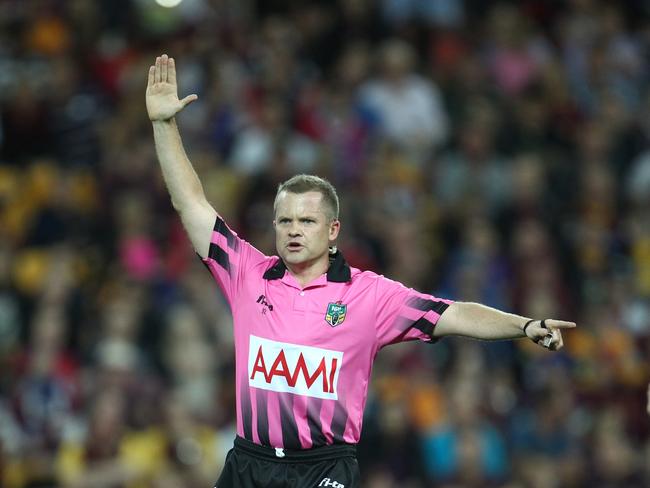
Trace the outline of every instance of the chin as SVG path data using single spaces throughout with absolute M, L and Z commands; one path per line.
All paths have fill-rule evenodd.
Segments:
M 301 253 L 284 253 L 280 255 L 283 260 L 287 263 L 295 264 L 299 264 L 305 261 L 307 261 L 306 260 L 305 256 L 301 255 Z
M 284 258 L 285 262 L 296 265 L 302 264 L 307 262 L 309 260 L 302 256 L 289 255 Z

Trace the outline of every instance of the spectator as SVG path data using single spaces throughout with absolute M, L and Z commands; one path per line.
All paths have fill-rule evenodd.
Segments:
M 361 97 L 370 109 L 375 111 L 379 119 L 380 132 L 391 141 L 416 155 L 416 160 L 420 161 L 429 156 L 432 150 L 441 146 L 448 138 L 448 126 L 447 117 L 438 88 L 430 81 L 415 73 L 416 54 L 411 47 L 403 41 L 392 39 L 384 43 L 379 54 L 379 72 L 377 77 L 368 81 L 361 89 Z

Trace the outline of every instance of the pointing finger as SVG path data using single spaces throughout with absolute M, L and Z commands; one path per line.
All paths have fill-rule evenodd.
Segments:
M 155 66 L 151 65 L 148 72 L 148 78 L 147 87 L 151 87 L 152 86 L 154 82 L 155 72 Z
M 575 328 L 577 323 L 564 321 L 550 319 L 547 319 L 545 322 L 548 328 Z

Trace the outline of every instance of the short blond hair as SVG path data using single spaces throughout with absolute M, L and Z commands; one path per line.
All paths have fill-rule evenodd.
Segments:
M 337 193 L 333 185 L 325 179 L 314 175 L 299 174 L 280 184 L 278 187 L 274 202 L 274 214 L 277 210 L 278 197 L 284 191 L 299 194 L 314 191 L 321 193 L 323 201 L 327 206 L 331 220 L 337 220 L 339 215 L 339 201 Z

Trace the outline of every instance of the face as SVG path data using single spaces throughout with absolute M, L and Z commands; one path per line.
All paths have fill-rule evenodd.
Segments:
M 340 224 L 338 220 L 331 220 L 327 205 L 323 201 L 323 195 L 319 192 L 315 191 L 298 194 L 284 191 L 278 196 L 274 223 L 276 235 L 276 247 L 280 256 L 288 266 L 310 266 L 315 263 L 322 262 L 327 266 L 328 254 L 328 247 L 333 244 L 338 235 Z

